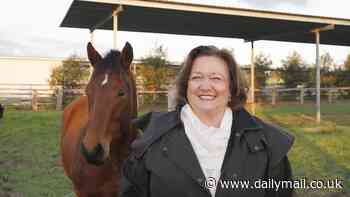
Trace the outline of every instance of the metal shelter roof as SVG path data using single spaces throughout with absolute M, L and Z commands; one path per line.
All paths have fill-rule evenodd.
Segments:
M 113 21 L 112 13 L 115 8 L 122 4 L 122 11 L 118 15 L 118 30 L 124 31 L 145 32 L 174 34 L 187 35 L 196 35 L 235 38 L 240 38 L 248 41 L 263 40 L 285 41 L 307 43 L 315 43 L 315 37 L 311 30 L 329 25 L 335 25 L 334 30 L 322 32 L 321 43 L 326 44 L 350 46 L 350 19 L 335 18 L 277 12 L 206 5 L 202 5 L 174 2 L 167 1 L 145 0 L 74 0 L 64 18 L 60 26 L 65 27 L 113 30 Z

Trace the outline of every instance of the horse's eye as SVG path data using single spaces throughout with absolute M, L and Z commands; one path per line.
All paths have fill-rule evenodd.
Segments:
M 117 95 L 120 97 L 120 96 L 124 96 L 125 94 L 126 93 L 122 90 L 119 90 Z

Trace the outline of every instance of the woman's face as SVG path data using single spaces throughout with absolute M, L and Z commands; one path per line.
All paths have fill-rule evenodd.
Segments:
M 230 79 L 229 74 L 228 67 L 225 61 L 215 56 L 200 56 L 194 60 L 191 72 L 188 83 L 187 94 L 187 99 L 189 103 L 194 111 L 203 115 L 220 112 L 223 112 L 227 106 L 230 96 L 230 87 L 229 83 Z

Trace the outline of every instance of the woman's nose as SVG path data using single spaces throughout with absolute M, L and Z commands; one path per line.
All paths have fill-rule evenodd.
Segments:
M 209 79 L 208 78 L 204 78 L 201 82 L 199 86 L 199 89 L 202 90 L 209 90 L 211 87 L 211 83 Z

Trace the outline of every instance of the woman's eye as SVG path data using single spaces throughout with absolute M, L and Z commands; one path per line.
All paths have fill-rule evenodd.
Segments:
M 125 95 L 125 92 L 123 90 L 119 90 L 117 95 L 120 97 Z
M 217 81 L 221 80 L 221 78 L 219 77 L 213 77 L 210 79 Z
M 192 76 L 191 79 L 193 80 L 197 80 L 201 78 L 200 76 Z

